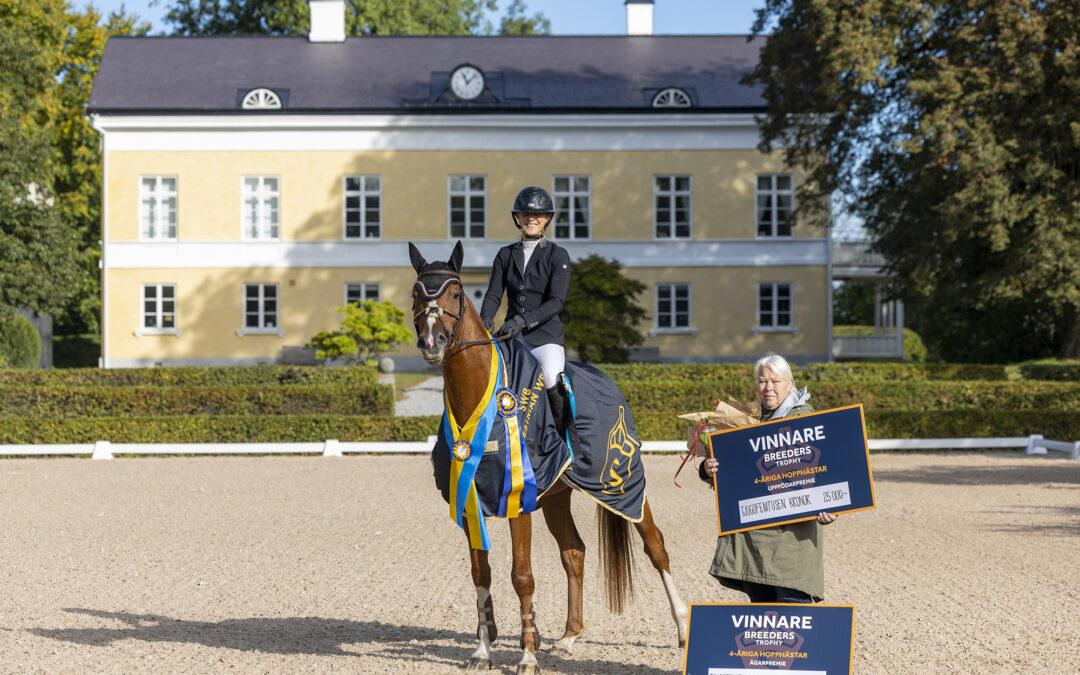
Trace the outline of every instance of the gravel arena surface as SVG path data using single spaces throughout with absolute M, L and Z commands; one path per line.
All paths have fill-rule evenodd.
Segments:
M 475 595 L 469 576 L 465 538 L 450 522 L 425 456 L 260 457 L 0 459 L 0 503 L 5 519 L 0 534 L 0 673 L 457 673 L 475 646 Z M 1080 461 L 1009 453 L 903 454 L 872 454 L 878 508 L 845 515 L 826 529 L 826 603 L 856 605 L 854 673 L 1079 673 L 1080 663 L 1077 610 L 1080 605 Z M 586 546 L 586 632 L 570 657 L 555 657 L 548 651 L 564 628 L 566 587 L 556 548 L 539 515 L 534 520 L 533 554 L 542 668 L 545 673 L 679 673 L 683 660 L 660 581 L 641 552 L 636 556 L 635 597 L 624 615 L 609 614 L 598 577 L 593 503 L 578 495 L 573 511 Z M 671 483 L 679 459 L 673 455 L 647 455 L 648 496 L 668 544 L 675 580 L 686 602 L 743 602 L 744 596 L 722 588 L 707 573 L 717 533 L 712 494 L 687 470 L 682 490 Z M 512 673 L 519 657 L 517 601 L 509 580 L 510 550 L 507 526 L 493 520 L 493 599 L 500 637 L 493 651 L 493 672 Z

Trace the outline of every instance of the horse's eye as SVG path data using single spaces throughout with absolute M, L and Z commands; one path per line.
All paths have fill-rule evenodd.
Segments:
M 458 300 L 461 298 L 461 294 L 459 293 L 455 293 L 453 297 L 454 300 Z

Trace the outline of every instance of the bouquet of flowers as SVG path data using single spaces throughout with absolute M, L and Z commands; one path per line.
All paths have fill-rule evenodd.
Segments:
M 682 414 L 677 417 L 690 421 L 687 430 L 687 454 L 682 457 L 682 462 L 675 475 L 675 479 L 683 467 L 691 458 L 699 455 L 704 457 L 708 454 L 709 434 L 723 428 L 735 428 L 759 423 L 761 415 L 760 404 L 756 402 L 743 404 L 729 396 L 727 400 L 717 399 L 714 403 L 713 410 Z

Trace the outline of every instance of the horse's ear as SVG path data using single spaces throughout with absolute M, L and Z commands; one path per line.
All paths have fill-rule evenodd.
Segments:
M 427 264 L 425 259 L 415 245 L 411 242 L 409 242 L 409 251 L 410 259 L 415 271 L 419 274 L 422 268 Z
M 460 272 L 462 260 L 463 260 L 463 245 L 459 239 L 452 253 L 448 265 L 456 272 Z

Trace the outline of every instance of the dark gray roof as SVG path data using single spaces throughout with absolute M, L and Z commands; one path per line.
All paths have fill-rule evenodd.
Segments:
M 90 112 L 137 113 L 183 113 L 239 111 L 240 94 L 258 87 L 272 88 L 286 100 L 286 112 L 399 112 L 494 111 L 556 112 L 561 111 L 621 112 L 648 111 L 652 94 L 665 87 L 680 87 L 692 96 L 695 111 L 758 111 L 765 105 L 759 91 L 739 84 L 740 78 L 755 66 L 763 39 L 747 40 L 746 36 L 452 36 L 352 37 L 340 43 L 310 43 L 306 37 L 113 37 L 108 41 L 89 104 Z M 496 103 L 449 106 L 434 103 L 454 66 L 468 62 L 485 71 Z

